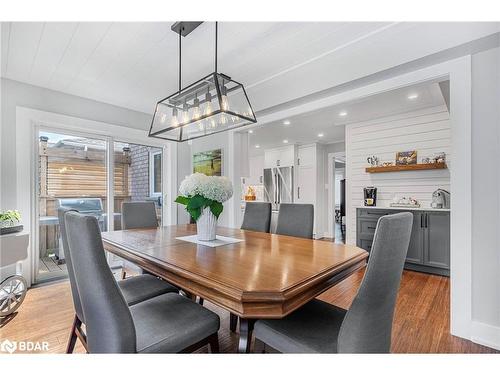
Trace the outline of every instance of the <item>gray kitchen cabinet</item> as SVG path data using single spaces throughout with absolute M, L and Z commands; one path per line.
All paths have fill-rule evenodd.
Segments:
M 424 250 L 423 246 L 424 236 L 421 225 L 423 224 L 423 219 L 425 215 L 418 211 L 413 212 L 413 224 L 407 256 L 406 261 L 407 263 L 418 264 L 423 264 Z
M 426 215 L 425 226 L 426 230 L 424 231 L 425 235 L 424 258 L 424 265 L 446 269 L 449 269 L 450 263 L 450 218 L 449 213 L 445 212 L 427 212 Z
M 450 213 L 446 211 L 433 211 L 407 210 L 413 214 L 413 225 L 405 266 L 406 269 L 448 276 L 450 265 Z M 385 215 L 400 212 L 406 212 L 403 210 L 366 208 L 357 208 L 357 230 L 356 245 L 370 252 L 371 249 L 376 225 L 379 218 Z

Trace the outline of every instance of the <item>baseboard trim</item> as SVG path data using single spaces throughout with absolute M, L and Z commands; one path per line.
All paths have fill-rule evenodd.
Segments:
M 473 320 L 471 327 L 471 341 L 481 345 L 487 346 L 500 351 L 500 327 L 494 326 L 479 322 Z

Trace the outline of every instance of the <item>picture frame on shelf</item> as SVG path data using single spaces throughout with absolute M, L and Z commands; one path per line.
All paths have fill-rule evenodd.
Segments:
M 396 153 L 396 165 L 410 165 L 417 164 L 417 152 L 418 151 L 415 150 L 411 151 L 401 151 Z

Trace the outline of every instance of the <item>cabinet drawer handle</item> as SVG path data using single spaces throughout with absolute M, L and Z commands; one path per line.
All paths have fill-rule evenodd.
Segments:
M 369 226 L 368 229 L 371 229 L 375 230 L 376 228 L 377 227 L 373 227 Z

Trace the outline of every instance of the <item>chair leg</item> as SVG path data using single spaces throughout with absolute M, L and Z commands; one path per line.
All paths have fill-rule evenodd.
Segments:
M 77 336 L 77 329 L 81 326 L 82 322 L 79 319 L 75 314 L 71 330 L 71 333 L 68 342 L 66 350 L 66 354 L 70 354 L 73 353 L 76 344 Z
M 218 332 L 209 337 L 209 342 L 210 350 L 212 354 L 220 353 L 219 348 Z
M 121 277 L 122 280 L 126 278 L 126 272 L 124 268 L 122 266 Z
M 236 332 L 237 325 L 238 321 L 238 316 L 232 313 L 230 313 L 230 331 L 232 332 Z

